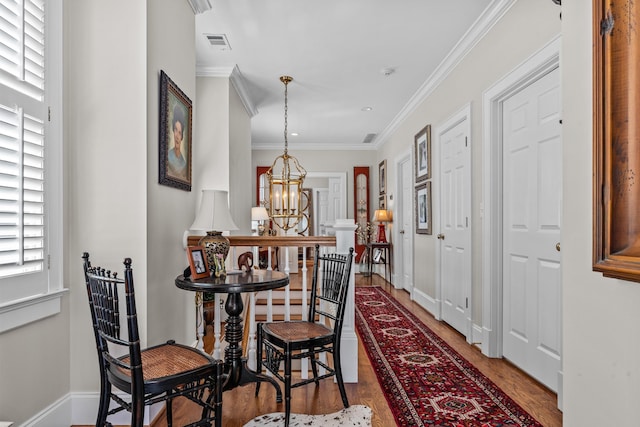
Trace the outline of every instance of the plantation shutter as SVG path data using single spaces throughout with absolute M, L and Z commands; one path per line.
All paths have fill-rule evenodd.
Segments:
M 44 98 L 44 28 L 44 0 L 3 0 L 0 6 L 0 279 L 23 274 L 42 271 L 44 267 L 45 247 L 44 183 L 44 136 L 46 113 Z M 32 291 L 38 291 L 38 285 Z

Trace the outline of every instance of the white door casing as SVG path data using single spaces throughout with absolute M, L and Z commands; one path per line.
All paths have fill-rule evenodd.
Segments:
M 325 231 L 325 227 L 327 222 L 329 205 L 328 200 L 328 196 L 329 190 L 326 188 L 314 188 L 314 199 L 313 204 L 316 221 L 314 223 L 315 235 L 323 235 Z
M 438 205 L 440 209 L 439 221 L 440 225 L 438 233 L 440 258 L 439 263 L 439 279 L 441 318 L 465 336 L 468 342 L 472 342 L 472 326 L 471 307 L 472 287 L 471 204 L 471 174 L 470 103 L 438 128 L 436 134 L 436 142 L 439 154 L 439 188 L 440 200 Z
M 482 202 L 480 206 L 480 215 L 482 222 L 482 313 L 482 353 L 490 357 L 503 357 L 503 276 L 502 262 L 503 247 L 502 230 L 503 226 L 502 171 L 502 111 L 503 101 L 530 84 L 559 66 L 561 36 L 557 36 L 545 46 L 487 90 L 483 95 L 483 185 Z M 558 406 L 561 410 L 563 404 L 562 371 L 557 372 Z M 557 328 L 563 328 L 560 322 Z
M 393 267 L 394 275 L 394 287 L 398 289 L 404 289 L 408 291 L 412 299 L 414 286 L 413 277 L 413 235 L 414 231 L 413 227 L 414 215 L 413 209 L 414 185 L 413 165 L 410 151 L 396 160 L 396 169 L 398 176 L 396 181 L 397 185 L 396 192 L 397 195 L 394 214 L 395 218 L 397 234 L 394 241 L 399 243 L 394 246 L 394 258 L 395 262 Z
M 561 262 L 560 251 L 562 204 L 562 148 L 560 122 L 560 91 L 559 68 L 555 69 L 503 101 L 503 356 L 556 392 L 560 368 L 561 340 Z

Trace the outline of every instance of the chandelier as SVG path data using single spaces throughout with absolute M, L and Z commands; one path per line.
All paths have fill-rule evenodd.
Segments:
M 279 80 L 285 84 L 284 122 L 284 153 L 276 158 L 271 167 L 266 173 L 269 185 L 268 213 L 273 223 L 285 232 L 297 226 L 303 217 L 302 207 L 302 185 L 307 171 L 301 166 L 296 158 L 288 154 L 288 84 L 294 79 L 289 76 L 281 76 Z

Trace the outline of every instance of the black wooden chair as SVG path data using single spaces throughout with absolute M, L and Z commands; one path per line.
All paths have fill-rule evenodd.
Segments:
M 319 245 L 315 246 L 313 276 L 307 321 L 283 321 L 260 323 L 257 329 L 257 371 L 261 372 L 263 366 L 284 384 L 285 406 L 285 426 L 289 425 L 291 406 L 291 389 L 314 382 L 319 386 L 319 380 L 335 376 L 337 381 L 344 407 L 349 407 L 341 370 L 340 349 L 340 342 L 354 249 L 350 248 L 348 254 L 335 254 L 319 255 Z M 307 358 L 310 359 L 313 377 L 292 383 L 292 360 Z M 333 367 L 317 358 L 322 353 L 332 353 Z M 325 373 L 319 376 L 318 365 L 325 369 Z M 284 361 L 284 374 L 280 374 L 280 366 Z M 256 386 L 256 397 L 259 392 L 260 382 Z M 264 360 L 262 355 L 263 347 L 265 355 Z
M 223 363 L 194 348 L 178 344 L 173 341 L 144 349 L 140 347 L 131 259 L 125 258 L 124 278 L 118 278 L 116 273 L 91 265 L 89 255 L 86 251 L 83 255 L 86 286 L 98 355 L 100 374 L 100 401 L 96 426 L 112 426 L 107 420 L 108 416 L 124 410 L 131 412 L 131 426 L 143 427 L 144 406 L 166 401 L 167 426 L 172 426 L 172 399 L 182 396 L 202 406 L 201 420 L 187 425 L 194 426 L 221 426 L 222 408 Z M 113 386 L 131 396 L 125 399 L 116 394 Z M 126 322 L 121 322 L 122 310 L 126 311 Z M 108 410 L 112 400 L 116 404 L 114 409 Z M 120 298 L 124 291 L 124 301 Z

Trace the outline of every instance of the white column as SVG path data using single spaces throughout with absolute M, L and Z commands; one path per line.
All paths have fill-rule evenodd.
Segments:
M 345 383 L 358 383 L 358 338 L 355 329 L 355 272 L 357 265 L 354 258 L 350 274 L 347 301 L 345 310 L 341 341 L 341 357 L 343 377 Z M 355 232 L 356 227 L 354 219 L 337 219 L 333 227 L 336 237 L 336 253 L 347 253 L 350 247 L 355 247 Z

